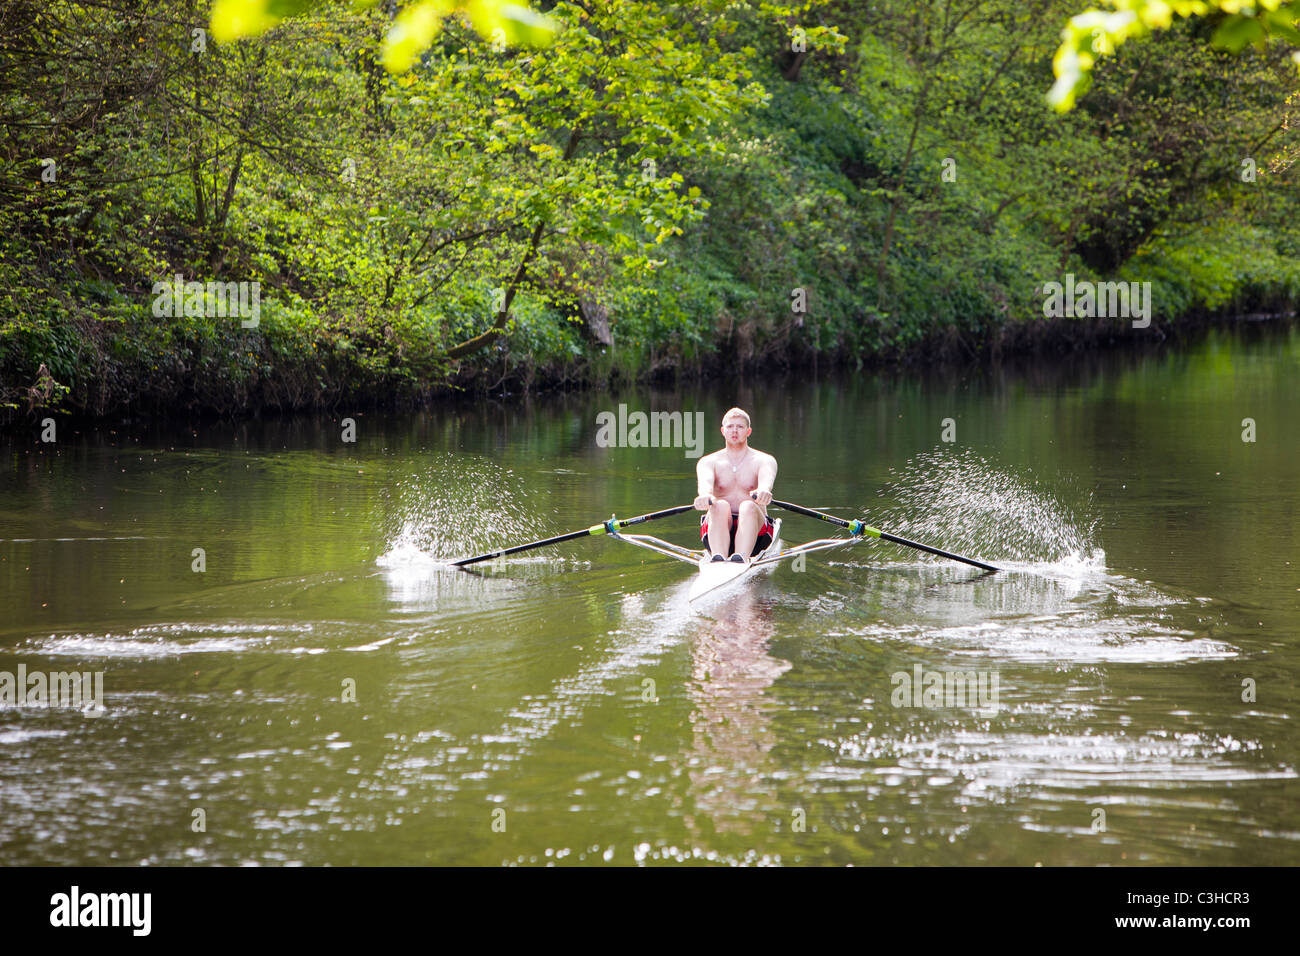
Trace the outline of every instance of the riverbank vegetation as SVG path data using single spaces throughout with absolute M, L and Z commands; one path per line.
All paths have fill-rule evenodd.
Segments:
M 10 421 L 53 410 L 89 415 L 192 409 L 221 412 L 418 401 L 446 390 L 611 383 L 745 365 L 872 361 L 1076 345 L 1103 337 L 1155 337 L 1210 316 L 1293 313 L 1300 296 L 1300 225 L 1296 189 L 1300 109 L 1293 49 L 1278 41 L 1226 52 L 1211 46 L 1225 15 L 1180 21 L 1098 59 L 1073 110 L 1061 114 L 1048 101 L 1054 55 L 1077 5 L 1049 0 L 893 0 L 793 4 L 603 0 L 539 4 L 549 22 L 495 33 L 452 16 L 393 73 L 389 11 L 322 3 L 254 38 L 217 42 L 204 4 L 40 3 L 7 3 L 0 35 L 0 413 Z M 1045 286 L 1066 279 L 1149 284 L 1150 327 L 1135 329 L 1129 316 L 1044 316 Z

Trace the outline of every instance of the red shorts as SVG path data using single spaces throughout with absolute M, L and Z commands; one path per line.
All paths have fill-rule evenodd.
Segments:
M 771 544 L 774 527 L 770 517 L 765 516 L 764 520 L 751 553 L 751 557 L 757 555 Z M 737 512 L 732 512 L 730 526 L 730 536 L 729 551 L 735 553 L 735 539 L 738 520 Z M 701 519 L 701 538 L 707 552 L 709 550 L 708 539 L 708 517 L 707 512 Z

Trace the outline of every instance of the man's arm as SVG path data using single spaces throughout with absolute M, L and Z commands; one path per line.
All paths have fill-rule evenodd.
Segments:
M 714 489 L 715 473 L 712 461 L 712 454 L 700 458 L 697 464 L 697 497 L 694 502 L 694 508 L 703 511 L 708 509 L 712 503 L 712 497 Z
M 760 506 L 765 508 L 772 500 L 772 492 L 778 468 L 776 459 L 772 456 L 765 454 L 759 468 L 757 488 L 755 494 L 755 499 Z

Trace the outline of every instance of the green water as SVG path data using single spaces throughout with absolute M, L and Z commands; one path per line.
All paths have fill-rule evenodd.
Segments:
M 70 707 L 0 708 L 0 863 L 525 864 L 708 862 L 803 864 L 1293 864 L 1300 861 L 1299 713 L 1300 330 L 1240 331 L 1160 352 L 1095 355 L 1010 369 L 754 381 L 726 388 L 509 400 L 417 413 L 370 413 L 165 430 L 134 422 L 91 428 L 60 424 L 55 443 L 41 443 L 39 423 L 0 440 L 0 672 L 102 671 L 105 713 L 95 718 Z M 474 574 L 446 568 L 445 559 L 690 501 L 694 461 L 680 448 L 599 448 L 596 414 L 628 409 L 704 411 L 710 431 L 733 403 L 754 415 L 753 445 L 779 457 L 778 496 L 1003 565 L 997 576 L 875 542 L 809 556 L 801 569 L 785 564 L 700 610 L 685 603 L 693 568 L 604 538 L 523 554 Z M 956 670 L 998 683 L 993 706 L 897 697 L 919 664 L 922 674 Z M 638 528 L 693 547 L 693 515 Z M 835 533 L 829 526 L 786 514 L 786 544 Z M 343 442 L 341 417 L 355 418 L 356 442 Z

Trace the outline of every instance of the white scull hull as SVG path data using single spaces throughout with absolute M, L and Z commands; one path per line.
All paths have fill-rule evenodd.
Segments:
M 698 577 L 692 582 L 688 595 L 688 602 L 695 602 L 736 584 L 751 574 L 761 566 L 762 559 L 779 551 L 781 520 L 777 519 L 773 525 L 773 534 L 771 544 L 750 561 L 743 564 L 729 561 L 715 562 L 711 560 L 712 556 L 707 553 L 698 561 Z

